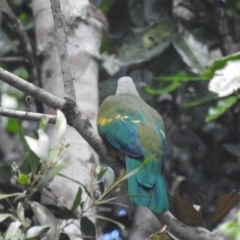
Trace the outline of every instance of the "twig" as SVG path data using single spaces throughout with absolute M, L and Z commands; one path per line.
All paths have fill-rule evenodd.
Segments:
M 22 61 L 25 59 L 22 57 L 15 56 L 17 57 L 0 57 L 0 62 L 13 62 L 18 61 Z
M 74 85 L 73 82 L 73 78 L 70 66 L 70 62 L 66 43 L 67 41 L 65 31 L 64 33 L 63 19 L 61 11 L 60 1 L 58 0 L 50 0 L 51 2 L 52 13 L 53 13 L 54 24 L 55 40 L 58 50 L 63 79 L 66 96 L 67 98 L 73 100 L 71 101 L 76 102 L 76 98 Z
M 0 116 L 2 116 L 14 118 L 23 120 L 38 121 L 39 121 L 41 117 L 45 116 L 49 119 L 49 123 L 55 124 L 56 122 L 56 116 L 52 115 L 44 114 L 29 112 L 19 111 L 7 109 L 0 107 Z
M 29 74 L 29 78 L 31 82 L 37 86 L 40 86 L 39 78 L 38 77 L 36 65 L 32 48 L 30 41 L 23 25 L 19 19 L 16 16 L 8 4 L 6 0 L 0 0 L 1 10 L 5 15 L 8 20 L 11 24 L 18 35 L 21 43 L 22 48 L 21 49 L 23 52 L 24 58 L 22 58 Z
M 58 98 L 38 87 L 30 83 L 11 73 L 1 68 L 0 69 L 0 79 L 10 85 L 18 89 L 19 90 L 23 91 L 23 92 L 32 96 L 39 101 L 54 109 L 62 109 L 65 102 L 65 100 Z
M 217 238 L 215 235 L 206 229 L 201 227 L 194 227 L 186 225 L 177 220 L 169 211 L 162 214 L 156 214 L 155 212 L 155 215 L 162 225 L 167 225 L 169 228 L 169 232 L 171 233 L 180 239 L 182 239 L 187 240 L 185 239 L 194 240 L 216 240 Z

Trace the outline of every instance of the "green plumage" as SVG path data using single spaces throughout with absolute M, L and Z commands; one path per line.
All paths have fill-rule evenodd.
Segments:
M 152 160 L 148 161 L 137 173 L 128 179 L 128 186 L 130 198 L 132 202 L 140 206 L 148 206 L 152 211 L 160 213 L 168 210 L 168 203 L 166 189 L 163 175 L 164 163 L 166 155 L 166 145 L 163 122 L 161 116 L 152 108 L 143 101 L 139 96 L 130 94 L 122 94 L 111 96 L 105 99 L 100 107 L 98 115 L 97 122 L 99 133 L 105 142 L 112 146 L 116 150 L 125 154 L 126 156 L 126 167 L 129 172 L 134 170 L 139 167 L 145 158 L 152 158 Z

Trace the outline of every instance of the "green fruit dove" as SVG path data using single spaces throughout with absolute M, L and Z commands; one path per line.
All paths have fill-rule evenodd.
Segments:
M 149 207 L 153 212 L 162 213 L 168 210 L 168 201 L 165 181 L 163 174 L 166 158 L 166 143 L 163 120 L 157 111 L 144 102 L 137 92 L 135 85 L 130 77 L 123 77 L 118 80 L 118 87 L 115 95 L 107 97 L 103 102 L 100 107 L 97 119 L 97 124 L 99 133 L 105 143 L 119 153 L 124 154 L 126 162 L 126 168 L 129 173 L 138 168 L 137 173 L 128 178 L 128 192 L 131 202 L 139 206 Z M 146 158 L 146 164 L 142 164 Z

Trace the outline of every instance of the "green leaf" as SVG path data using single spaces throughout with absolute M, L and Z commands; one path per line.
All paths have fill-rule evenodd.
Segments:
M 207 47 L 206 41 L 203 37 L 203 30 L 201 29 L 195 29 L 194 31 L 190 33 L 186 33 L 183 35 L 178 35 L 174 38 L 173 42 L 173 46 L 174 46 L 176 50 L 182 58 L 182 59 L 190 68 L 193 73 L 198 74 L 202 74 L 206 66 L 208 66 L 210 62 L 209 59 L 210 59 L 209 54 L 208 45 Z
M 218 70 L 224 68 L 229 61 L 240 60 L 240 52 L 236 52 L 238 53 L 235 53 L 231 55 L 229 55 L 225 57 L 215 60 L 211 66 L 204 72 L 203 76 L 208 79 L 210 79 L 214 77 L 216 70 Z
M 8 228 L 6 232 L 6 234 L 4 239 L 7 240 L 12 240 L 14 236 L 17 232 L 17 231 L 21 225 L 21 222 L 17 221 L 13 222 L 12 222 Z
M 205 119 L 206 122 L 209 122 L 217 118 L 227 111 L 227 110 L 237 102 L 238 98 L 235 96 L 231 96 L 226 98 L 218 100 L 217 105 L 214 107 L 210 107 L 208 114 Z
M 15 193 L 11 194 L 0 194 L 0 200 L 5 199 L 10 197 L 17 196 L 21 195 L 21 193 Z
M 23 222 L 25 217 L 24 216 L 24 210 L 22 202 L 19 202 L 17 208 L 17 214 L 20 221 Z
M 60 153 L 60 149 L 56 147 L 52 149 L 51 150 L 49 154 L 49 158 L 50 160 L 54 160 L 59 154 Z
M 65 207 L 62 207 L 50 204 L 44 204 L 45 208 L 46 206 L 48 210 L 51 211 L 52 214 L 58 219 L 66 220 L 71 219 L 78 219 L 78 218 L 74 213 L 74 212 Z
M 113 1 L 111 0 L 103 0 L 100 6 L 99 7 L 103 13 L 107 13 L 112 5 L 113 3 Z
M 9 217 L 13 216 L 13 214 L 0 214 L 0 222 L 1 222 L 8 218 Z
M 238 144 L 223 144 L 222 147 L 227 151 L 235 156 L 240 157 L 240 145 Z
M 80 187 L 79 186 L 78 191 L 74 200 L 73 204 L 71 208 L 71 211 L 75 211 L 80 204 L 81 203 L 82 193 L 82 188 Z
M 22 129 L 20 124 L 19 124 L 18 120 L 12 118 L 8 118 L 8 122 L 5 129 L 6 129 L 7 132 L 12 133 L 16 133 L 20 131 Z
M 156 95 L 163 94 L 171 92 L 175 90 L 182 85 L 180 84 L 182 83 L 177 82 L 174 82 L 170 83 L 170 84 L 166 86 L 161 88 L 161 89 L 156 90 L 150 87 L 146 87 L 145 90 L 148 93 L 152 95 Z
M 200 95 L 190 98 L 189 100 L 184 103 L 184 107 L 194 107 L 208 102 L 214 100 L 218 98 L 217 94 L 210 92 L 204 92 L 206 93 L 201 93 Z
M 45 233 L 50 229 L 50 226 L 34 226 L 29 229 L 27 231 L 24 238 L 25 240 L 30 239 L 35 237 L 39 237 Z
M 162 53 L 171 43 L 176 27 L 176 23 L 173 19 L 163 21 L 157 25 L 153 27 L 146 30 L 145 29 L 138 33 L 136 33 L 126 41 L 122 48 L 119 51 L 118 59 L 121 61 L 122 65 L 126 66 L 127 65 L 140 63 L 145 62 Z
M 70 237 L 65 233 L 61 233 L 59 239 L 60 240 L 70 240 Z
M 195 81 L 208 80 L 206 79 L 202 76 L 194 76 L 188 75 L 186 72 L 182 71 L 181 71 L 175 74 L 176 75 L 167 76 L 163 76 L 154 78 L 154 80 L 162 81 L 166 81 L 169 82 L 167 81 L 173 82 L 171 81 L 184 82 Z
M 24 162 L 21 168 L 22 173 L 29 174 L 29 165 L 31 169 L 31 173 L 34 174 L 37 172 L 39 165 L 39 159 L 37 155 L 32 151 L 27 143 L 22 131 L 19 132 L 20 141 L 23 147 L 24 151 L 26 154 L 24 160 Z
M 39 129 L 40 129 L 44 131 L 49 121 L 49 118 L 45 115 L 44 115 L 40 118 L 39 125 Z
M 63 138 L 67 128 L 67 122 L 65 117 L 63 113 L 59 110 L 57 110 L 57 118 L 56 123 L 55 127 L 56 125 L 56 130 L 58 141 L 61 142 Z
M 82 217 L 80 223 L 81 230 L 83 235 L 83 239 L 86 240 L 95 240 L 96 238 L 96 231 L 95 226 L 92 221 L 88 218 L 86 217 Z
M 97 176 L 97 180 L 103 179 L 102 178 L 106 172 L 107 170 L 107 168 L 102 168 L 98 174 Z
M 47 171 L 41 178 L 41 179 L 38 184 L 37 186 L 39 190 L 40 189 L 41 189 L 47 185 L 59 172 L 68 166 L 66 163 L 57 163 L 56 165 L 49 169 Z
M 39 203 L 35 202 L 30 202 L 30 205 L 38 221 L 41 225 L 42 226 L 49 226 L 50 228 L 46 233 L 47 239 L 50 240 L 55 240 L 55 238 L 57 234 L 57 222 L 54 216 L 53 215 L 46 207 Z
M 25 185 L 28 184 L 28 176 L 25 174 L 21 174 L 17 180 L 19 184 Z
M 46 133 L 43 131 L 39 129 L 38 132 L 39 137 L 38 140 L 34 139 L 35 138 L 28 137 L 26 136 L 25 138 L 31 150 L 42 160 L 46 162 L 48 161 L 49 142 L 49 139 Z

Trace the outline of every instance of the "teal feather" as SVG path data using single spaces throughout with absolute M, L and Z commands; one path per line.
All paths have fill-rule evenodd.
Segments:
M 124 153 L 126 156 L 126 168 L 128 172 L 130 172 L 140 167 L 139 171 L 128 179 L 128 188 L 130 199 L 132 202 L 140 206 L 148 206 L 153 212 L 161 213 L 168 210 L 168 203 L 166 187 L 163 173 L 166 157 L 166 143 L 163 122 L 160 115 L 152 108 L 143 101 L 139 96 L 126 94 L 111 96 L 104 100 L 104 101 L 100 107 L 97 122 L 99 133 L 105 142 L 112 146 L 117 151 Z M 152 158 L 145 165 L 141 166 L 143 162 L 147 158 Z

